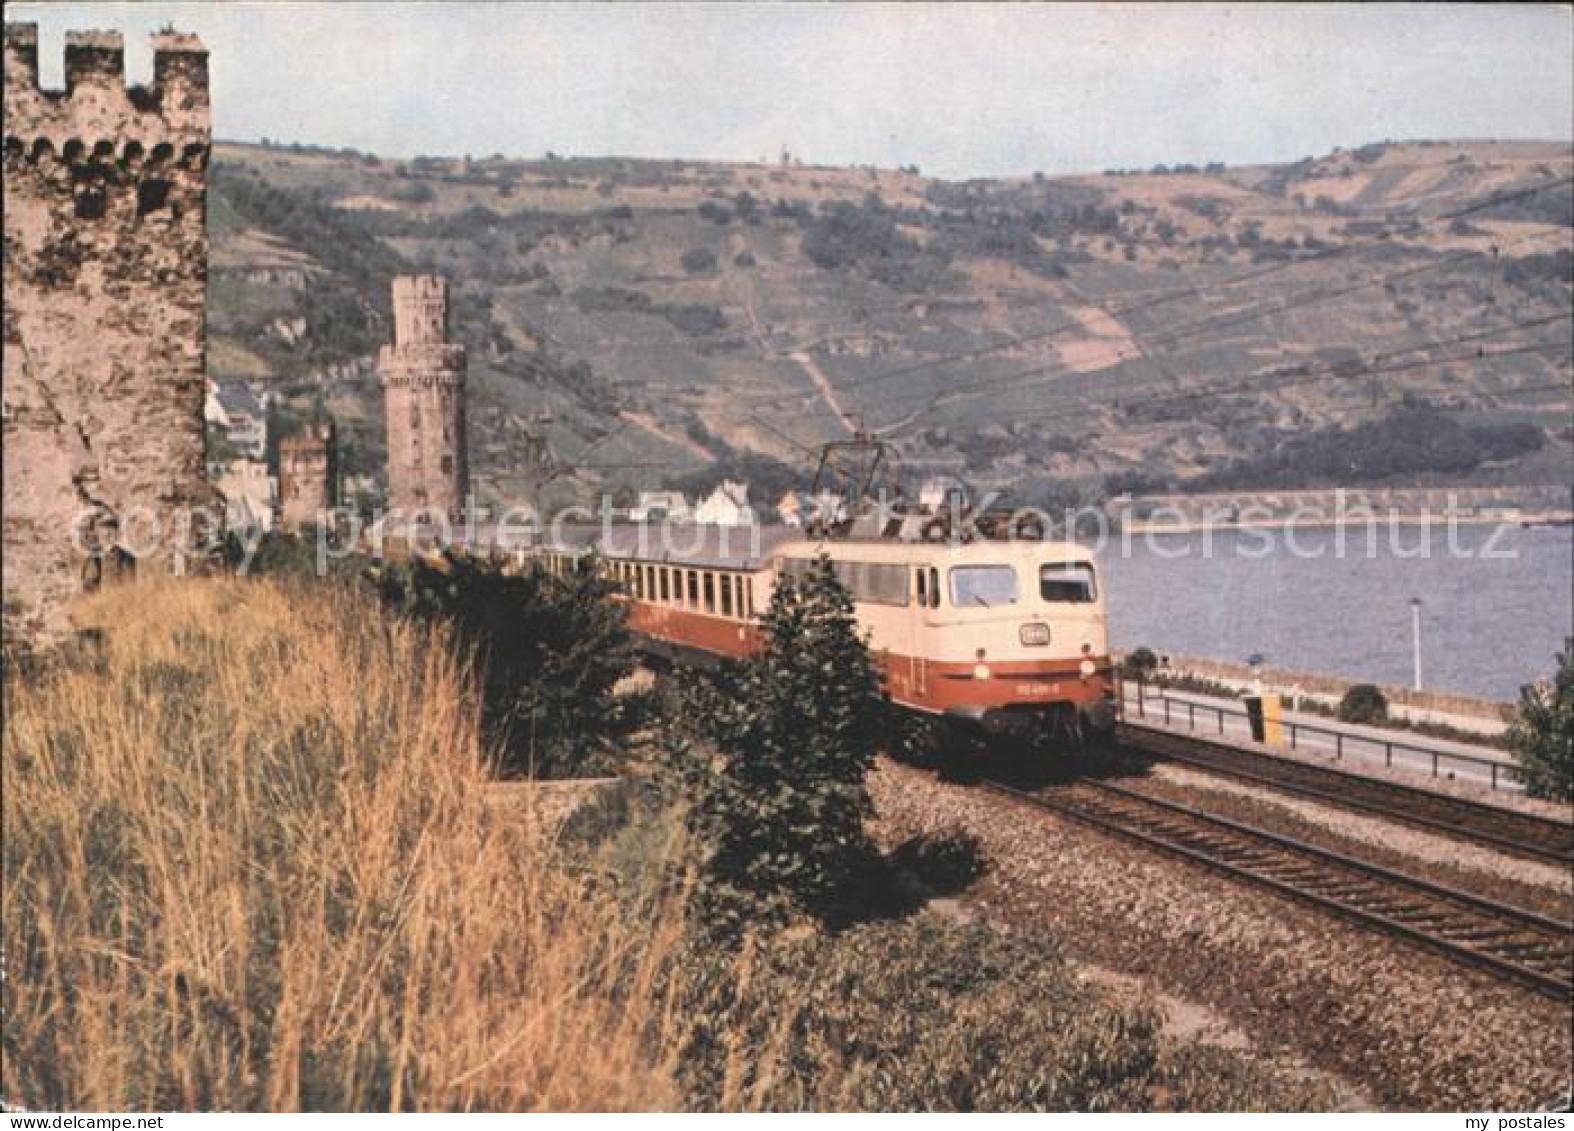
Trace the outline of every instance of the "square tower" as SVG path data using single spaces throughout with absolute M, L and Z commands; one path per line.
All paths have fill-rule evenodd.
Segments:
M 208 256 L 206 193 L 211 140 L 207 53 L 198 38 L 171 33 L 155 35 L 153 86 L 126 88 L 121 35 L 108 31 L 69 32 L 65 41 L 65 90 L 40 89 L 36 24 L 7 22 L 4 33 L 4 490 L 5 628 L 24 637 L 53 638 L 70 628 L 66 606 L 74 595 L 97 582 L 107 558 L 146 570 L 182 572 L 188 567 L 194 529 L 217 519 L 204 461 L 205 321 Z
M 338 475 L 336 451 L 336 428 L 330 420 L 311 423 L 304 431 L 284 438 L 279 445 L 279 501 L 281 526 L 289 531 L 309 529 L 329 519 L 330 513 L 338 504 Z

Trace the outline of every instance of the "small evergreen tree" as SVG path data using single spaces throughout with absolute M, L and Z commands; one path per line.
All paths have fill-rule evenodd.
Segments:
M 634 656 L 623 605 L 610 599 L 613 587 L 591 559 L 582 560 L 570 577 L 558 578 L 533 565 L 520 573 L 466 555 L 447 553 L 434 560 L 420 559 L 381 568 L 373 578 L 383 602 L 398 612 L 449 623 L 460 645 L 473 649 L 478 663 L 482 693 L 482 720 L 490 739 L 500 747 L 502 773 L 559 776 L 602 770 L 609 758 L 608 741 L 622 730 L 623 715 L 611 693 L 614 685 L 633 670 Z
M 1517 715 L 1507 734 L 1510 748 L 1519 764 L 1519 774 L 1528 794 L 1534 797 L 1565 801 L 1574 800 L 1574 638 L 1570 638 L 1558 658 L 1558 670 L 1553 680 L 1522 686 Z
M 827 915 L 846 899 L 875 856 L 862 824 L 872 810 L 865 779 L 877 749 L 884 711 L 865 642 L 858 633 L 851 596 L 835 577 L 828 558 L 822 556 L 804 575 L 781 575 L 762 621 L 762 649 L 694 694 L 695 717 L 701 721 L 699 747 L 715 751 L 689 759 L 691 821 L 713 848 L 707 867 L 722 897 L 705 910 L 717 927 L 738 926 L 795 910 Z
M 1147 646 L 1139 646 L 1131 651 L 1125 658 L 1122 664 L 1122 674 L 1127 678 L 1139 683 L 1145 683 L 1151 680 L 1159 665 L 1158 656 Z

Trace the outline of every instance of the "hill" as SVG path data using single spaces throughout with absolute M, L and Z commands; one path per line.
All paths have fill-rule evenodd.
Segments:
M 420 158 L 407 162 L 304 147 L 219 145 L 212 180 L 211 370 L 218 379 L 270 383 L 299 408 L 320 399 L 346 424 L 348 470 L 382 471 L 381 405 L 372 359 L 389 332 L 388 279 L 400 271 L 443 271 L 456 290 L 455 337 L 471 347 L 472 461 L 484 497 L 582 496 L 599 486 L 702 485 L 739 470 L 773 491 L 806 466 L 806 448 L 859 426 L 892 430 L 914 475 L 945 471 L 1032 498 L 1053 491 L 1254 481 L 1314 485 L 1330 475 L 1326 451 L 1383 442 L 1388 420 L 1413 431 L 1416 407 L 1494 431 L 1462 458 L 1456 443 L 1436 463 L 1357 461 L 1402 482 L 1567 482 L 1570 456 L 1567 389 L 1574 161 L 1566 144 L 1422 141 L 1367 146 L 1281 166 L 1168 168 L 1073 177 L 941 182 L 908 170 L 591 159 Z M 1279 455 L 1287 440 L 1320 435 L 1304 468 Z M 556 471 L 540 466 L 541 441 L 550 446 Z

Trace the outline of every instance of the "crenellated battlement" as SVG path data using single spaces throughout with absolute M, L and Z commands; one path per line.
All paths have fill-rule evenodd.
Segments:
M 64 41 L 65 90 L 44 90 L 40 84 L 37 26 L 30 23 L 6 23 L 4 33 L 4 131 L 8 152 L 14 139 L 30 150 L 37 141 L 48 141 L 58 153 L 73 138 L 95 148 L 101 139 L 140 139 L 146 151 L 163 140 L 179 146 L 199 141 L 206 145 L 211 133 L 207 52 L 198 36 L 167 32 L 154 35 L 154 80 L 152 86 L 125 86 L 123 39 L 118 31 L 69 31 Z
M 445 278 L 435 275 L 396 276 L 391 284 L 395 319 L 394 345 L 401 347 L 445 343 L 448 335 L 448 285 Z

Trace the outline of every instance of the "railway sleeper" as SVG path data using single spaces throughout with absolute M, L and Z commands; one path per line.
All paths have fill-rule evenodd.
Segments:
M 1322 884 L 1317 884 L 1320 890 L 1327 885 L 1328 876 L 1318 871 L 1307 871 L 1303 868 L 1299 868 L 1271 859 L 1267 867 L 1262 868 L 1262 873 L 1287 884 L 1307 884 L 1314 879 L 1322 878 Z
M 1448 937 L 1452 940 L 1456 940 L 1472 946 L 1491 943 L 1496 940 L 1510 938 L 1514 932 L 1500 927 L 1492 928 L 1479 928 L 1473 931 L 1458 931 L 1450 933 Z
M 1478 925 L 1471 921 L 1462 921 L 1456 916 L 1443 920 L 1435 929 L 1436 933 L 1451 940 L 1460 940 L 1467 941 L 1478 936 L 1481 930 Z
M 1540 942 L 1506 942 L 1498 944 L 1494 944 L 1492 948 L 1495 953 L 1506 954 L 1514 956 L 1529 955 L 1538 952 L 1544 953 L 1544 943 Z
M 1291 861 L 1279 863 L 1271 869 L 1274 876 L 1290 882 L 1315 886 L 1320 890 L 1326 890 L 1334 884 L 1335 877 L 1330 876 L 1324 871 Z
M 1373 892 L 1371 885 L 1359 881 L 1343 880 L 1330 885 L 1324 889 L 1329 895 L 1343 899 L 1370 896 Z
M 1449 921 L 1449 916 L 1437 914 L 1429 914 L 1406 918 L 1407 925 L 1420 928 L 1435 934 L 1442 935 L 1443 929 Z
M 1360 910 L 1397 920 L 1403 918 L 1417 909 L 1412 905 L 1391 900 L 1378 900 L 1374 901 L 1363 902 L 1358 905 Z
M 1567 973 L 1571 967 L 1571 960 L 1567 954 L 1560 955 L 1556 953 L 1545 950 L 1531 953 L 1523 957 L 1521 961 L 1552 973 Z
M 1247 848 L 1236 841 L 1228 840 L 1212 840 L 1194 837 L 1189 839 L 1189 846 L 1215 857 L 1223 859 L 1232 856 L 1238 856 L 1247 851 Z
M 1257 870 L 1267 860 L 1262 854 L 1253 852 L 1247 849 L 1240 849 L 1233 852 L 1221 852 L 1216 854 L 1218 858 L 1233 865 Z

